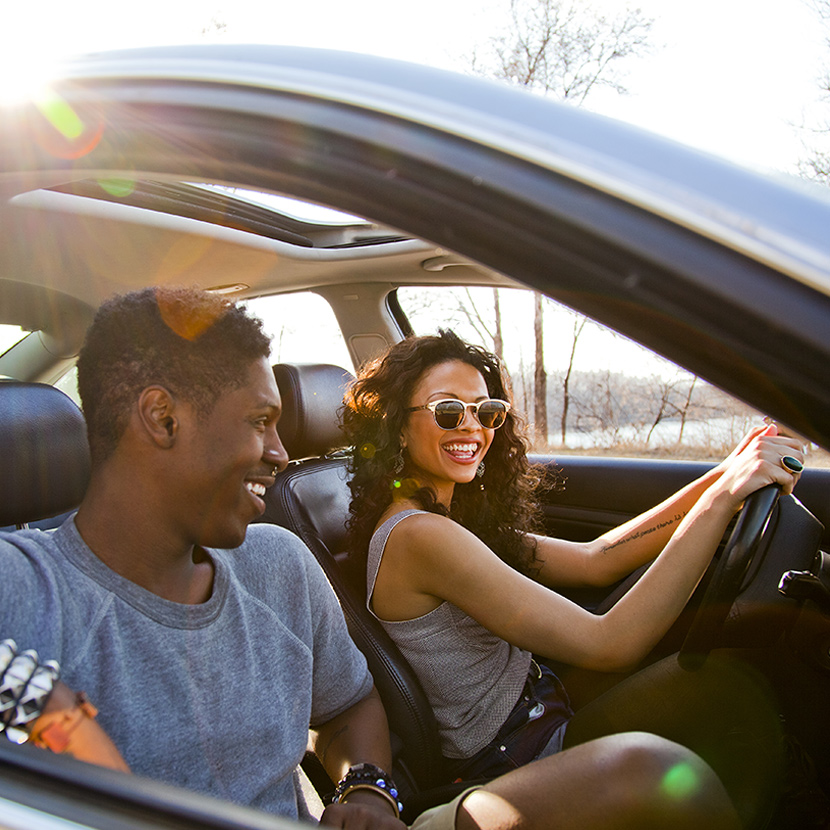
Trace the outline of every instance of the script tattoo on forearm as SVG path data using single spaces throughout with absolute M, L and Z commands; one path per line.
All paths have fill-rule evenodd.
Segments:
M 601 552 L 605 553 L 617 547 L 632 541 L 639 539 L 657 531 L 671 526 L 680 522 L 686 513 L 682 514 L 676 514 L 672 517 L 664 521 L 647 528 L 639 530 L 603 547 Z

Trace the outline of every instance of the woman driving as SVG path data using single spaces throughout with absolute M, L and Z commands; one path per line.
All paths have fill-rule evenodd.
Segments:
M 709 660 L 705 671 L 688 676 L 671 657 L 635 673 L 574 714 L 564 688 L 552 671 L 533 656 L 605 672 L 629 671 L 640 664 L 680 614 L 707 568 L 730 520 L 750 493 L 773 482 L 788 494 L 796 483 L 803 458 L 802 445 L 771 426 L 755 428 L 721 464 L 649 511 L 587 543 L 578 543 L 540 535 L 535 493 L 538 476 L 527 460 L 526 445 L 498 358 L 450 333 L 405 339 L 362 370 L 345 398 L 344 427 L 355 448 L 350 527 L 352 551 L 365 557 L 368 605 L 416 671 L 434 710 L 451 779 L 467 780 L 493 777 L 528 762 L 605 735 L 637 730 L 664 736 L 697 752 L 719 774 L 745 825 L 751 826 L 768 807 L 780 775 L 778 719 L 764 682 L 746 666 Z M 605 614 L 593 614 L 555 591 L 572 586 L 609 586 L 650 561 L 650 567 L 631 589 Z

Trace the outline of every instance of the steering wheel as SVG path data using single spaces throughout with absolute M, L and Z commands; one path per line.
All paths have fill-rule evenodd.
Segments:
M 745 501 L 736 523 L 718 563 L 678 655 L 678 661 L 682 668 L 691 671 L 699 669 L 704 663 L 715 641 L 740 590 L 780 494 L 780 485 L 770 484 L 750 495 Z

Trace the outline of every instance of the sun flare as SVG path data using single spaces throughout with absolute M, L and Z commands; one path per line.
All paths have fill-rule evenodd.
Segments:
M 42 57 L 34 58 L 31 54 L 21 55 L 22 50 L 6 52 L 0 56 L 0 106 L 14 106 L 37 100 L 45 95 L 50 83 L 57 75 L 57 62 Z

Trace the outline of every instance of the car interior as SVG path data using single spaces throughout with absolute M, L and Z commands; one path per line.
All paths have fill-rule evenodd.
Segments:
M 348 514 L 348 456 L 338 418 L 345 387 L 353 375 L 334 364 L 280 364 L 273 367 L 283 403 L 280 433 L 292 461 L 267 494 L 264 521 L 279 524 L 295 532 L 313 552 L 340 599 L 352 637 L 366 656 L 388 714 L 392 731 L 396 778 L 408 801 L 406 818 L 412 819 L 423 809 L 446 799 L 458 789 L 442 778 L 442 761 L 435 721 L 419 681 L 388 635 L 366 609 L 364 579 L 349 560 L 345 531 Z M 52 385 L 7 380 L 0 383 L 0 452 L 21 475 L 3 476 L 0 519 L 5 525 L 53 527 L 81 500 L 90 469 L 82 412 L 69 397 Z M 758 561 L 735 607 L 733 625 L 717 644 L 779 651 L 786 644 L 803 642 L 805 622 L 798 615 L 799 603 L 770 591 L 785 560 L 792 571 L 811 573 L 820 557 L 819 571 L 830 572 L 830 556 L 819 552 L 826 539 L 823 525 L 795 498 L 779 499 Z M 578 507 L 583 494 L 575 487 L 566 505 L 549 507 L 549 520 L 560 534 L 567 523 L 572 537 L 594 533 L 606 523 L 619 521 L 622 511 L 606 515 Z M 682 648 L 688 625 L 707 583 L 703 583 L 691 605 L 651 656 L 653 660 Z M 619 598 L 642 573 L 642 568 L 608 594 L 575 590 L 573 598 L 600 613 Z M 661 486 L 677 487 L 702 469 L 699 464 L 670 462 Z M 576 674 L 576 694 L 594 694 L 615 678 Z M 333 786 L 311 754 L 304 762 L 308 775 L 324 796 Z M 806 694 L 818 702 L 823 692 L 820 684 L 791 686 L 801 712 Z M 825 626 L 806 626 L 811 637 L 829 637 Z M 580 480 L 579 463 L 573 472 L 567 462 L 557 469 Z M 631 466 L 620 459 L 621 477 L 630 482 Z M 557 665 L 556 669 L 568 681 L 568 667 Z M 106 788 L 108 771 L 101 771 Z
M 348 560 L 345 526 L 348 515 L 348 453 L 337 419 L 351 371 L 331 363 L 275 363 L 274 372 L 284 405 L 279 431 L 292 461 L 268 492 L 263 520 L 282 525 L 299 535 L 313 552 L 339 596 L 352 636 L 366 656 L 389 715 L 396 757 L 395 773 L 412 815 L 454 791 L 442 777 L 442 763 L 435 720 L 417 678 L 390 638 L 366 609 L 363 577 Z M 0 526 L 55 526 L 80 500 L 90 470 L 82 414 L 69 397 L 52 385 L 67 369 L 93 311 L 90 305 L 43 287 L 0 280 L 5 319 L 37 333 L 24 338 L 4 355 L 1 365 L 6 376 L 39 377 L 39 381 L 4 380 L 0 385 L 0 451 L 21 474 L 6 478 L 0 508 Z M 787 685 L 802 714 L 804 699 L 819 699 L 826 680 L 830 627 L 823 623 L 799 621 L 797 611 L 807 599 L 828 608 L 825 584 L 830 574 L 828 526 L 830 503 L 825 497 L 829 470 L 807 470 L 799 486 L 798 499 L 781 499 L 764 541 L 763 567 L 755 567 L 719 643 L 780 650 L 793 647 L 812 665 L 798 674 L 806 682 Z M 574 540 L 590 539 L 663 499 L 706 469 L 707 462 L 536 455 L 533 460 L 545 466 L 556 485 L 544 501 L 547 531 Z M 351 283 L 356 241 L 347 242 L 341 263 L 326 262 L 327 285 L 315 287 L 333 306 L 339 320 L 397 314 L 403 330 L 407 324 L 394 297 L 395 284 L 422 277 L 424 262 L 449 261 L 447 276 L 481 282 L 484 270 L 419 242 L 373 229 L 371 249 L 358 260 L 365 274 L 382 270 L 387 283 Z M 681 649 L 690 622 L 706 586 L 705 581 L 690 606 L 652 655 L 653 660 Z M 636 572 L 607 596 L 596 591 L 574 590 L 571 597 L 600 614 L 640 576 Z M 555 666 L 577 695 L 591 697 L 611 678 L 595 678 L 584 672 L 569 678 L 568 667 Z M 823 580 L 801 579 L 799 599 L 781 597 L 776 585 L 784 571 L 824 574 Z M 382 337 L 352 336 L 354 364 L 380 346 Z M 323 794 L 333 787 L 311 755 L 305 761 L 309 775 Z M 304 288 L 302 249 L 298 262 L 289 262 L 280 277 Z M 81 232 L 75 210 L 67 217 L 60 213 L 58 225 L 67 241 Z M 110 236 L 123 246 L 135 228 L 115 224 Z M 352 314 L 353 295 L 360 296 L 362 311 Z M 504 284 L 506 280 L 493 273 L 490 278 Z M 394 253 L 378 254 L 387 245 Z
M 90 470 L 84 423 L 73 380 L 74 361 L 98 305 L 112 295 L 155 284 L 197 285 L 244 302 L 283 305 L 294 319 L 273 324 L 273 369 L 284 407 L 278 430 L 292 461 L 268 490 L 263 520 L 289 528 L 309 546 L 340 599 L 351 635 L 366 657 L 390 719 L 397 780 L 413 814 L 447 796 L 435 720 L 414 672 L 365 606 L 365 584 L 347 551 L 349 449 L 337 424 L 345 386 L 356 368 L 417 328 L 399 297 L 409 287 L 423 292 L 425 306 L 436 288 L 533 289 L 620 331 L 776 418 L 820 447 L 830 447 L 825 357 L 830 298 L 807 279 L 820 267 L 805 246 L 780 242 L 792 228 L 757 236 L 744 251 L 733 239 L 762 223 L 738 222 L 719 238 L 716 225 L 742 213 L 724 194 L 745 180 L 714 167 L 707 176 L 689 173 L 725 200 L 716 206 L 674 181 L 659 205 L 643 196 L 652 177 L 635 167 L 637 135 L 617 141 L 634 195 L 626 202 L 603 167 L 587 176 L 590 142 L 564 118 L 565 145 L 579 148 L 569 169 L 523 157 L 512 125 L 504 153 L 489 133 L 477 144 L 459 128 L 441 131 L 398 115 L 299 93 L 217 85 L 214 99 L 194 95 L 187 79 L 156 85 L 140 74 L 122 85 L 102 81 L 116 128 L 90 151 L 65 146 L 38 126 L 0 132 L 0 528 L 56 527 L 82 498 Z M 648 659 L 677 652 L 703 656 L 712 648 L 748 648 L 775 669 L 783 716 L 810 762 L 800 787 L 830 787 L 830 468 L 808 466 L 793 495 L 772 501 L 739 518 L 685 612 Z M 99 827 L 287 828 L 288 822 L 151 781 L 131 779 L 66 758 L 0 742 L 0 817 L 22 802 Z M 709 468 L 714 462 L 540 449 L 531 456 L 547 473 L 542 505 L 546 532 L 569 540 L 586 541 L 653 506 Z M 575 588 L 567 595 L 598 614 L 615 602 L 640 575 L 637 571 L 609 592 Z M 587 700 L 614 679 L 555 666 L 574 698 Z M 308 295 L 323 305 L 337 337 L 333 346 L 319 309 L 294 311 L 293 298 Z M 770 216 L 795 224 L 800 202 L 770 199 Z M 303 764 L 321 794 L 333 787 L 312 757 Z M 498 92 L 492 107 L 520 120 L 523 109 Z M 673 150 L 664 155 L 644 153 L 661 170 L 675 170 Z M 770 827 L 799 826 L 793 813 L 776 817 Z M 756 552 L 733 565 L 735 541 Z M 718 598 L 718 614 L 698 613 L 708 596 Z M 815 221 L 804 232 L 826 239 L 826 224 Z M 747 201 L 763 204 L 768 194 L 751 188 Z M 670 210 L 679 193 L 684 205 L 681 219 Z M 104 122 L 93 106 L 90 132 Z M 588 118 L 589 136 L 601 133 Z
M 366 655 L 389 716 L 398 751 L 397 773 L 410 795 L 424 793 L 414 804 L 429 804 L 436 794 L 428 791 L 447 782 L 441 777 L 442 765 L 435 722 L 418 681 L 397 648 L 365 606 L 365 573 L 350 559 L 345 531 L 348 514 L 348 449 L 338 425 L 343 391 L 352 375 L 337 366 L 313 364 L 279 364 L 273 367 L 285 408 L 280 430 L 293 463 L 279 475 L 266 497 L 267 509 L 261 520 L 283 525 L 299 535 L 312 551 L 339 595 L 352 636 Z M 704 581 L 686 612 L 649 657 L 649 662 L 677 651 L 692 662 L 717 644 L 761 650 L 779 647 L 798 621 L 797 604 L 777 590 L 784 560 L 792 573 L 807 574 L 818 564 L 820 570 L 830 569 L 830 557 L 818 551 L 825 542 L 825 526 L 793 496 L 778 499 L 752 571 L 729 603 L 734 619 L 725 631 L 706 629 L 692 644 L 685 642 L 690 623 L 709 616 L 698 614 L 700 602 L 717 573 L 717 566 L 711 568 L 712 579 Z M 552 531 L 573 539 L 590 538 L 638 512 L 637 503 L 631 503 L 629 515 L 616 514 L 600 520 L 587 505 L 583 512 L 576 505 L 590 493 L 585 505 L 596 500 L 596 493 L 575 491 L 559 513 L 555 496 L 547 517 Z M 609 591 L 572 590 L 571 597 L 597 613 L 603 613 L 646 571 L 644 566 Z M 595 695 L 614 678 L 590 672 L 572 672 L 560 663 L 554 667 L 571 687 L 575 680 L 579 694 Z M 660 486 L 677 489 L 703 470 L 705 465 L 671 462 Z M 618 462 L 630 487 L 632 469 L 623 461 Z M 561 470 L 549 458 L 545 463 L 561 476 Z M 656 502 L 674 491 L 668 488 L 662 495 L 655 491 Z M 721 550 L 721 561 L 727 561 L 728 551 Z M 570 461 L 562 462 L 570 476 Z M 773 511 L 768 503 L 764 518 Z M 573 473 L 579 478 L 579 464 Z

